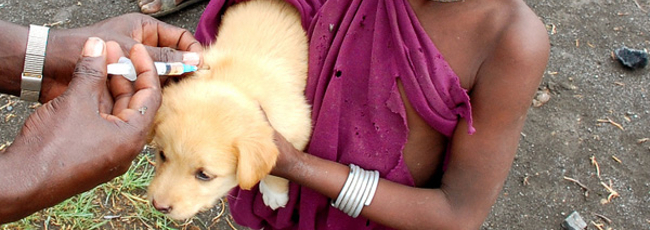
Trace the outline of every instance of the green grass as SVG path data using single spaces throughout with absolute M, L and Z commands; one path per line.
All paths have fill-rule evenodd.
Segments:
M 150 160 L 154 158 L 151 148 L 146 148 L 144 152 L 135 159 L 130 169 L 123 175 L 107 183 L 86 192 L 73 197 L 53 207 L 38 212 L 19 221 L 0 226 L 1 230 L 28 229 L 143 229 L 205 229 L 210 228 L 217 222 L 224 212 L 225 207 L 218 205 L 210 211 L 211 217 L 196 217 L 185 222 L 171 220 L 153 208 L 146 199 L 146 189 L 154 173 L 154 167 Z M 226 220 L 231 227 L 230 221 L 227 216 Z

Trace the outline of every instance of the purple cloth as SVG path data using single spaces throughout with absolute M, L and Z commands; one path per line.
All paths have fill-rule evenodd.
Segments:
M 469 133 L 473 132 L 469 95 L 460 85 L 458 77 L 452 70 L 432 42 L 419 23 L 407 0 L 287 0 L 301 12 L 303 26 L 309 37 L 309 56 L 308 81 L 305 93 L 313 108 L 312 116 L 314 128 L 312 138 L 305 152 L 322 158 L 346 164 L 353 163 L 370 170 L 378 170 L 383 178 L 414 187 L 414 181 L 402 157 L 402 152 L 408 136 L 405 108 L 396 82 L 399 78 L 404 86 L 408 98 L 415 109 L 428 124 L 446 136 L 450 138 L 461 116 L 469 122 Z M 277 229 L 384 229 L 385 227 L 361 217 L 354 219 L 330 206 L 330 199 L 311 189 L 290 183 L 290 201 L 285 208 L 274 211 L 264 205 L 261 195 L 256 187 L 249 191 L 234 189 L 228 199 L 232 214 L 237 223 L 254 228 Z M 207 7 L 198 25 L 196 37 L 206 45 L 213 41 L 220 21 L 220 16 L 227 7 L 240 1 L 212 0 Z

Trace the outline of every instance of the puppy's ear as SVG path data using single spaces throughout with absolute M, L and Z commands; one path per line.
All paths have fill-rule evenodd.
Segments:
M 152 126 L 149 131 L 147 135 L 146 143 L 148 144 L 152 144 L 153 140 L 155 136 L 155 127 L 157 126 L 153 125 Z
M 161 106 L 158 111 L 154 118 L 154 120 L 147 134 L 147 136 L 146 143 L 155 146 L 156 144 L 151 142 L 153 142 L 156 135 L 156 131 L 158 127 L 161 122 L 162 121 L 166 119 L 166 114 L 169 113 L 167 108 L 162 105 Z
M 269 174 L 275 165 L 279 152 L 272 138 L 268 137 L 250 138 L 251 137 L 237 140 L 236 146 L 238 153 L 237 178 L 238 179 L 239 187 L 246 190 L 250 190 L 255 185 L 263 178 Z

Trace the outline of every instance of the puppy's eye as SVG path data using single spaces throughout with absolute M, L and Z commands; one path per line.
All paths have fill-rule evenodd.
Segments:
M 159 155 L 162 162 L 165 162 L 166 161 L 166 157 L 163 151 L 159 151 Z
M 206 174 L 203 170 L 198 170 L 195 175 L 196 178 L 203 181 L 210 181 L 212 178 Z

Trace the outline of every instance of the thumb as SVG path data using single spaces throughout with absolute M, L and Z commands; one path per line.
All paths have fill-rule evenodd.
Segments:
M 105 43 L 102 39 L 95 37 L 89 37 L 83 48 L 81 56 L 76 65 L 71 82 L 68 88 L 72 93 L 79 93 L 87 95 L 89 94 L 98 100 L 102 92 L 106 86 L 106 81 L 107 75 L 106 70 L 107 66 L 106 53 L 106 47 Z

